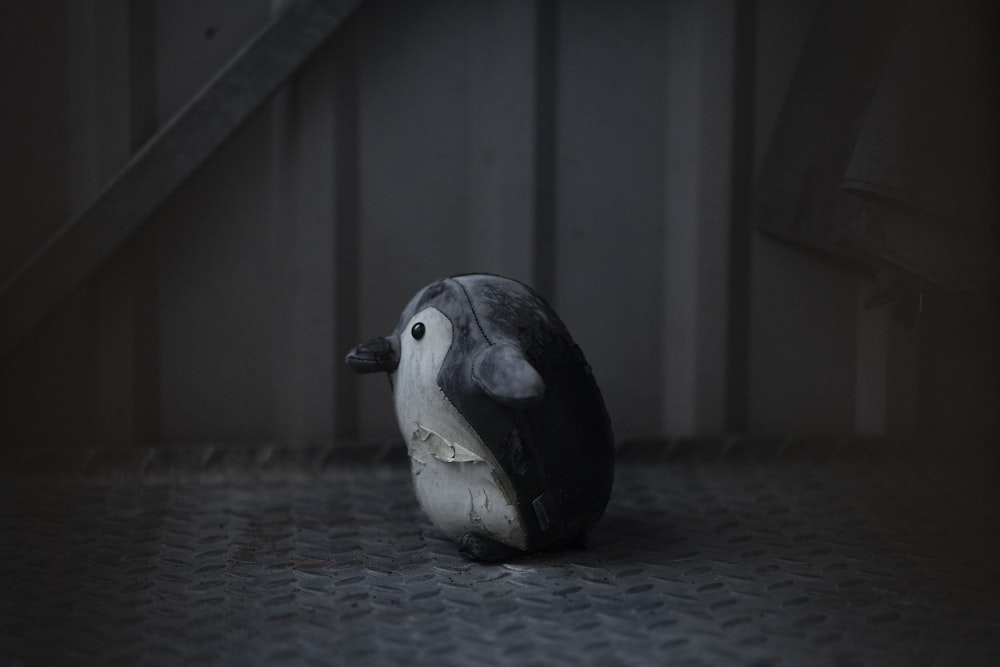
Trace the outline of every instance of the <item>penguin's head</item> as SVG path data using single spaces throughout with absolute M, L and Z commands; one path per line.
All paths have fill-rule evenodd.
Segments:
M 432 386 L 451 347 L 453 338 L 453 326 L 451 320 L 435 307 L 428 306 L 413 314 L 399 325 L 396 331 L 387 336 L 376 338 L 354 348 L 347 354 L 346 363 L 355 371 L 361 373 L 386 372 L 394 381 L 399 374 L 404 374 L 419 385 Z
M 399 370 L 401 361 L 408 367 L 415 366 L 422 367 L 426 373 L 439 368 L 441 361 L 450 347 L 453 335 L 451 321 L 438 309 L 427 302 L 440 296 L 441 289 L 434 289 L 439 283 L 435 283 L 424 288 L 414 296 L 403 311 L 393 332 L 386 336 L 375 338 L 350 350 L 346 356 L 346 363 L 354 371 L 362 374 L 380 372 L 395 376 Z
M 520 408 L 539 404 L 544 392 L 544 382 L 510 337 L 504 336 L 497 325 L 509 321 L 519 313 L 530 312 L 533 317 L 549 317 L 532 302 L 516 301 L 514 290 L 527 290 L 520 283 L 494 276 L 470 276 L 441 279 L 422 288 L 405 307 L 392 333 L 355 347 L 346 356 L 347 365 L 359 373 L 387 372 L 397 387 L 396 377 L 403 374 L 413 387 L 439 385 L 455 403 L 461 402 L 461 396 L 473 392 L 485 394 L 495 401 L 509 407 Z M 469 292 L 479 284 L 490 285 L 498 281 L 504 289 L 491 299 L 475 298 Z M 512 299 L 516 307 L 509 307 Z

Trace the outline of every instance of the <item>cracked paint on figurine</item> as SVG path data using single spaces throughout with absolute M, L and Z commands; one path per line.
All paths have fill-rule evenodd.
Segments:
M 436 308 L 431 307 L 414 314 L 402 328 L 399 365 L 393 375 L 394 399 L 399 424 L 413 424 L 408 444 L 412 475 L 417 498 L 424 512 L 440 530 L 456 540 L 470 531 L 482 533 L 494 539 L 521 549 L 526 548 L 526 533 L 514 507 L 515 496 L 505 491 L 511 484 L 499 483 L 498 478 L 505 477 L 481 439 L 447 398 L 436 382 L 440 367 L 452 344 L 453 328 L 451 321 Z M 418 324 L 422 325 L 420 339 L 407 334 Z M 472 489 L 482 489 L 482 496 L 472 493 Z
M 383 371 L 390 375 L 398 423 L 407 441 L 416 494 L 426 514 L 436 526 L 459 542 L 459 550 L 469 558 L 492 560 L 510 558 L 515 552 L 581 544 L 586 532 L 599 520 L 609 499 L 614 476 L 614 440 L 604 401 L 580 348 L 544 299 L 524 284 L 499 276 L 481 274 L 457 276 L 436 281 L 419 290 L 405 307 L 393 332 L 350 350 L 345 361 L 359 373 Z

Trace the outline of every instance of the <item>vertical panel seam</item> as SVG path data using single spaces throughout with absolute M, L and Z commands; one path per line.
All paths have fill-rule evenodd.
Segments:
M 543 294 L 554 304 L 556 300 L 555 267 L 556 169 L 558 93 L 558 16 L 556 0 L 538 0 L 536 6 L 537 15 L 535 89 L 535 235 L 534 281 L 539 292 Z

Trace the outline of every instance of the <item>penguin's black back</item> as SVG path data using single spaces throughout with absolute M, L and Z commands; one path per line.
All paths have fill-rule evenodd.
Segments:
M 480 436 L 510 478 L 528 529 L 530 549 L 581 534 L 600 517 L 609 499 L 614 475 L 614 441 L 610 420 L 599 388 L 582 352 L 547 302 L 529 287 L 511 279 L 486 274 L 454 277 L 429 286 L 421 302 L 434 302 L 452 321 L 455 328 L 452 346 L 439 373 L 438 383 L 445 394 Z M 474 386 L 468 363 L 479 348 L 500 343 L 515 343 L 545 382 L 545 394 L 540 404 L 523 410 L 499 405 Z

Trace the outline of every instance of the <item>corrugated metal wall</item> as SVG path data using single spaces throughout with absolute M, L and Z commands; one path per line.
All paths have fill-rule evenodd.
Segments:
M 756 163 L 773 127 L 816 3 L 785 0 L 686 2 L 413 2 L 368 1 L 324 49 L 165 204 L 85 285 L 0 363 L 0 442 L 6 445 L 164 443 L 397 437 L 386 381 L 352 376 L 341 363 L 352 343 L 388 331 L 411 293 L 434 278 L 469 270 L 503 273 L 533 284 L 549 297 L 587 354 L 604 391 L 619 438 L 725 434 L 818 435 L 880 434 L 905 421 L 906 397 L 887 397 L 887 380 L 892 336 L 885 312 L 860 309 L 867 278 L 751 234 L 742 218 Z M 3 106 L 3 237 L 0 276 L 9 276 L 52 232 L 83 207 L 133 151 L 287 3 L 262 1 L 66 1 L 46 4 L 5 3 L 1 17 L 4 89 L 17 92 Z

